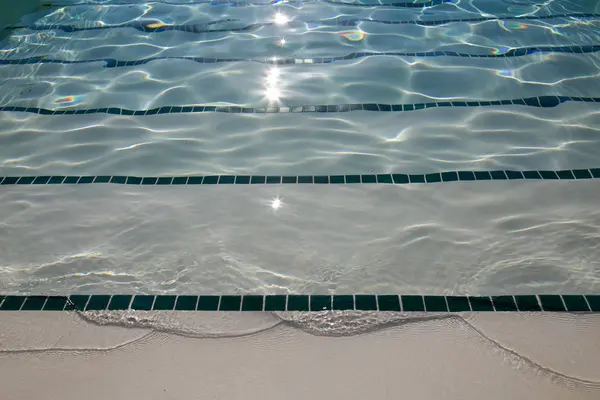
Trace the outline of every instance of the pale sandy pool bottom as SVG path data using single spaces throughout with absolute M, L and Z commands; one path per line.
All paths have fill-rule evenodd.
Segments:
M 5 312 L 0 327 L 0 370 L 4 397 L 12 399 L 114 399 L 331 399 L 398 398 L 431 399 L 597 399 L 600 395 L 600 357 L 600 314 L 459 314 L 424 320 L 409 319 L 360 335 L 337 337 L 316 335 L 269 313 L 197 313 L 159 312 L 130 314 L 127 318 L 138 321 L 164 319 L 175 329 L 131 327 L 92 323 L 77 313 Z M 351 314 L 330 312 L 310 317 L 342 324 Z M 195 325 L 195 335 L 184 328 Z

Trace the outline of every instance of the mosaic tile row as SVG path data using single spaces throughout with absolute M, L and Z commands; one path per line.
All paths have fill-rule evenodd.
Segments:
M 406 112 L 439 107 L 477 107 L 514 105 L 547 108 L 555 107 L 565 102 L 577 102 L 600 103 L 600 97 L 541 96 L 521 99 L 486 101 L 446 101 L 411 104 L 379 104 L 375 103 L 355 104 L 285 106 L 262 107 L 258 108 L 234 106 L 165 106 L 144 110 L 133 110 L 114 107 L 106 108 L 74 109 L 49 109 L 37 107 L 0 106 L 0 112 L 24 112 L 43 115 L 69 115 L 104 114 L 144 116 L 162 114 L 193 113 L 220 112 L 237 114 L 286 113 L 331 113 L 361 111 L 384 112 Z
M 36 185 L 59 184 L 96 184 L 105 183 L 135 185 L 193 185 L 240 184 L 417 184 L 468 181 L 515 180 L 567 180 L 600 179 L 600 167 L 591 169 L 555 170 L 531 170 L 527 171 L 505 170 L 483 171 L 451 171 L 427 174 L 380 174 L 348 175 L 302 175 L 298 176 L 290 175 L 286 176 L 272 175 L 220 175 L 161 177 L 117 176 L 106 175 L 94 176 L 40 176 L 0 177 L 0 185 Z
M 581 312 L 600 312 L 600 295 L 541 295 L 457 296 L 401 295 L 376 295 L 359 294 L 357 295 L 210 295 L 206 296 L 184 295 L 116 295 L 26 296 L 0 296 L 0 310 L 9 311 L 70 311 L 133 310 L 206 311 L 303 311 L 346 310 L 416 312 Z

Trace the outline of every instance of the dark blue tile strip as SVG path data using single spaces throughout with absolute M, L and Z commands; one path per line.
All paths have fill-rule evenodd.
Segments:
M 317 65 L 327 65 L 337 62 L 369 57 L 385 56 L 390 57 L 416 57 L 420 58 L 435 57 L 451 57 L 501 59 L 525 56 L 542 53 L 558 53 L 583 54 L 600 52 L 600 45 L 578 45 L 576 46 L 552 46 L 515 48 L 499 54 L 475 53 L 466 53 L 450 51 L 408 52 L 368 52 L 352 53 L 342 56 L 315 58 L 306 57 L 258 58 L 214 58 L 183 56 L 170 56 L 152 57 L 130 61 L 119 60 L 111 58 L 80 60 L 65 60 L 42 57 L 36 57 L 12 59 L 0 59 L 0 65 L 51 64 L 64 64 L 104 63 L 103 68 L 113 68 L 137 66 L 160 60 L 182 60 L 195 62 L 201 64 L 207 64 L 241 62 L 254 62 L 272 65 L 289 65 L 294 64 Z M 433 103 L 398 105 L 370 105 L 364 108 L 374 111 L 409 111 L 438 106 L 447 102 Z M 187 113 L 193 111 L 193 106 L 164 106 L 153 110 L 148 114 Z M 325 105 L 315 106 L 315 111 L 322 112 L 351 111 L 350 105 Z M 99 108 L 95 112 L 104 113 L 133 115 L 134 111 L 117 108 Z M 216 111 L 248 113 L 248 109 L 237 107 L 219 107 Z M 462 101 L 449 102 L 451 106 L 460 107 L 480 105 L 478 102 Z M 539 106 L 535 97 L 528 99 L 517 99 L 518 103 L 534 106 Z M 510 100 L 500 100 L 481 105 L 488 105 L 512 104 Z M 106 29 L 106 27 L 71 29 L 62 28 L 68 31 L 79 30 Z M 53 115 L 54 110 L 40 109 L 39 114 Z M 64 115 L 64 109 L 57 115 Z M 19 111 L 16 107 L 12 107 L 14 111 Z M 39 26 L 35 30 L 42 30 Z
M 97 176 L 74 176 L 70 177 L 58 176 L 40 176 L 0 177 L 0 185 L 77 184 L 105 184 L 103 183 L 152 186 L 159 185 L 177 185 L 270 184 L 377 184 L 405 184 L 444 183 L 466 181 L 484 181 L 495 180 L 499 181 L 516 180 L 565 180 L 572 181 L 584 179 L 600 179 L 600 168 L 586 169 L 552 171 L 548 170 L 532 171 L 499 170 L 489 171 L 450 171 L 428 174 L 375 174 L 357 175 L 306 175 L 294 176 L 222 175 L 174 177 Z
M 600 312 L 600 295 L 537 295 L 467 296 L 399 295 L 394 294 L 376 295 L 358 294 L 352 295 L 215 295 L 204 296 L 184 295 L 84 295 L 56 296 L 34 295 L 30 296 L 8 295 L 0 295 L 0 310 L 9 311 L 98 311 L 111 310 L 210 311 L 322 311 L 340 310 L 428 312 Z
M 456 0 L 433 0 L 416 2 L 414 1 L 407 1 L 393 2 L 385 4 L 381 3 L 366 3 L 356 2 L 352 3 L 333 0 L 322 0 L 323 2 L 339 6 L 350 7 L 364 7 L 373 8 L 377 7 L 390 8 L 422 8 L 431 7 L 449 2 L 453 2 Z M 242 7 L 266 7 L 278 4 L 280 0 L 272 0 L 268 2 L 237 1 L 233 0 L 199 0 L 188 2 L 175 2 L 156 0 L 151 3 L 170 5 L 196 5 L 219 6 Z M 108 5 L 104 2 L 81 2 L 83 3 L 61 4 L 56 4 L 50 3 L 45 7 L 64 7 L 81 6 Z M 305 3 L 310 3 L 311 0 L 290 0 L 285 3 L 291 5 L 301 6 Z M 123 2 L 123 3 L 114 4 L 114 6 L 121 6 L 140 5 L 140 3 Z
M 577 102 L 600 103 L 600 97 L 539 96 L 530 98 L 494 101 L 486 102 L 481 101 L 451 102 L 433 102 L 421 104 L 358 104 L 286 106 L 265 108 L 241 108 L 237 106 L 186 106 L 182 107 L 170 106 L 165 106 L 148 110 L 133 110 L 116 108 L 112 109 L 117 110 L 122 114 L 141 116 L 174 113 L 196 113 L 219 112 L 251 114 L 256 113 L 287 113 L 296 108 L 301 109 L 303 113 L 324 112 L 331 113 L 361 111 L 382 112 L 402 112 L 417 111 L 425 108 L 440 107 L 480 107 L 489 105 L 502 106 L 511 106 L 515 105 L 533 107 L 551 108 L 567 102 Z M 66 115 L 58 110 L 33 107 L 26 108 L 7 105 L 0 107 L 1 112 L 25 112 L 50 116 L 57 115 Z M 69 109 L 74 112 L 68 115 L 106 113 L 106 109 L 95 108 L 91 109 Z M 165 111 L 159 113 L 159 109 Z

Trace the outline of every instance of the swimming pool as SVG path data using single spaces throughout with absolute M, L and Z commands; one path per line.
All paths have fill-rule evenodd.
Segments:
M 0 269 L 0 294 L 131 293 L 256 294 L 377 293 L 478 294 L 598 293 L 600 287 L 598 185 L 600 174 L 599 105 L 600 6 L 594 1 L 464 0 L 416 2 L 345 2 L 334 0 L 255 2 L 193 1 L 185 2 L 80 2 L 55 0 L 11 27 L 0 49 L 0 139 L 3 257 Z

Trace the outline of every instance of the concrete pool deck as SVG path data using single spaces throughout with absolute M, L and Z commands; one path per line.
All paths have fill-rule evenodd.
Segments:
M 34 312 L 3 312 L 0 316 L 0 373 L 3 397 L 13 399 L 31 399 L 43 397 L 48 400 L 95 399 L 296 399 L 395 399 L 399 398 L 432 399 L 598 399 L 600 394 L 600 314 L 508 313 L 475 313 L 410 315 L 361 334 L 346 336 L 323 336 L 322 326 L 337 327 L 356 317 L 370 319 L 373 315 L 342 312 L 306 313 L 150 312 L 54 313 Z M 380 313 L 395 318 L 402 313 Z

